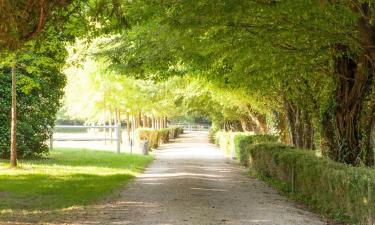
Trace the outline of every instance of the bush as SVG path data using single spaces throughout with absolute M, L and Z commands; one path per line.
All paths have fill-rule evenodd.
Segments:
M 233 156 L 240 160 L 240 163 L 245 166 L 249 165 L 248 164 L 249 153 L 248 152 L 248 146 L 254 144 L 272 142 L 278 142 L 278 136 L 270 135 L 255 135 L 250 132 L 228 132 L 220 131 L 215 134 L 214 143 L 218 145 L 227 155 L 233 154 Z
M 169 139 L 173 139 L 178 137 L 179 135 L 183 133 L 183 129 L 181 127 L 174 126 L 166 128 L 167 130 L 168 128 L 169 134 Z
M 67 53 L 63 42 L 56 41 L 54 42 L 49 42 L 41 47 L 30 43 L 27 47 L 24 52 L 19 54 L 16 72 L 18 82 L 17 88 L 17 155 L 21 158 L 26 158 L 39 156 L 48 152 L 47 142 L 52 132 L 52 128 L 55 124 L 56 114 L 60 107 L 66 81 L 65 75 L 61 73 L 62 68 L 65 64 L 65 58 Z M 10 153 L 10 131 L 11 91 L 11 69 L 4 64 L 0 68 L 0 152 L 1 158 L 8 158 Z
M 169 140 L 169 133 L 174 131 L 171 130 L 173 129 L 167 128 L 163 128 L 165 129 L 161 129 L 157 130 L 159 134 L 159 138 L 160 144 L 167 143 Z
M 148 145 L 148 149 L 150 150 L 158 148 L 160 144 L 166 143 L 172 138 L 176 138 L 181 134 L 183 133 L 183 129 L 179 127 L 169 127 L 171 128 L 167 128 L 156 130 L 148 128 L 141 128 L 137 129 L 138 136 L 139 140 L 147 140 L 149 141 Z
M 158 130 L 156 130 L 148 128 L 141 128 L 137 130 L 138 138 L 141 140 L 148 140 L 148 149 L 149 151 L 153 149 L 155 149 L 159 147 L 159 140 L 160 138 Z
M 366 223 L 369 210 L 368 197 L 368 183 L 370 182 L 372 194 L 371 208 L 372 216 L 375 217 L 375 201 L 375 186 L 374 182 L 375 178 L 375 172 L 373 169 L 353 167 L 316 156 L 313 151 L 300 150 L 281 144 L 261 144 L 249 146 L 249 149 L 251 166 L 260 176 L 272 178 L 272 180 L 279 182 L 284 187 L 284 191 L 292 191 L 292 179 L 293 181 L 293 189 L 296 195 L 307 204 L 321 212 L 335 218 L 339 218 L 351 223 Z
M 248 166 L 249 154 L 249 147 L 254 144 L 277 142 L 279 138 L 277 137 L 279 136 L 271 135 L 250 135 L 246 133 L 238 133 L 233 137 L 234 145 L 235 155 L 239 160 L 241 165 L 246 166 Z

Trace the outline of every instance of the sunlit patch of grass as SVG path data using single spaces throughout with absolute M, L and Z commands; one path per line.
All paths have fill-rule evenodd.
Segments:
M 142 171 L 147 164 L 152 161 L 152 156 L 146 156 L 123 154 L 101 151 L 94 151 L 78 149 L 58 149 L 51 152 L 48 157 L 36 160 L 19 160 L 19 168 L 10 170 L 8 161 L 0 161 L 0 213 L 11 212 L 15 210 L 21 211 L 58 210 L 71 207 L 83 206 L 92 203 L 105 197 L 122 185 L 126 184 L 135 176 Z

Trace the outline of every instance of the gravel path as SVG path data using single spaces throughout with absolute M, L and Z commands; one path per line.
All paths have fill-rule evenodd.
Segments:
M 308 212 L 279 194 L 265 183 L 247 176 L 245 170 L 239 167 L 237 163 L 227 158 L 214 146 L 208 143 L 206 134 L 191 133 L 185 134 L 174 142 L 162 146 L 159 150 L 155 151 L 156 159 L 152 165 L 139 177 L 119 193 L 119 197 L 116 201 L 90 208 L 83 218 L 71 218 L 79 224 L 122 224 L 145 225 L 218 225 L 222 224 L 243 225 L 250 224 L 271 225 L 321 225 L 325 224 L 319 217 L 312 213 Z

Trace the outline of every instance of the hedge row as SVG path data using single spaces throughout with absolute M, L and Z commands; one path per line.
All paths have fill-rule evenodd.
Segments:
M 369 217 L 375 218 L 375 169 L 353 167 L 344 164 L 335 162 L 328 159 L 317 156 L 315 151 L 300 150 L 278 143 L 274 143 L 279 139 L 275 136 L 269 135 L 254 135 L 250 133 L 238 132 L 217 132 L 214 136 L 214 140 L 217 145 L 229 155 L 234 154 L 243 166 L 248 166 L 261 177 L 266 179 L 275 184 L 284 191 L 293 193 L 292 195 L 318 211 L 331 217 L 350 224 L 367 224 Z
M 230 155 L 240 160 L 241 165 L 248 166 L 248 160 L 249 156 L 248 147 L 250 145 L 262 143 L 274 142 L 278 142 L 278 136 L 272 135 L 255 135 L 249 132 L 226 132 L 220 131 L 216 133 L 214 140 L 216 144 L 228 155 Z
M 301 150 L 295 149 L 289 146 L 274 143 L 272 144 L 261 144 L 248 146 L 250 165 L 257 173 L 263 177 L 268 177 L 275 181 L 278 181 L 280 185 L 286 191 L 294 190 L 295 196 L 300 196 L 300 199 L 317 210 L 330 216 L 338 218 L 352 224 L 366 224 L 370 214 L 375 219 L 375 173 L 374 169 L 353 167 L 340 163 L 335 162 L 325 158 L 319 157 L 313 151 Z M 369 192 L 371 197 L 368 199 Z
M 171 139 L 177 138 L 179 135 L 183 133 L 183 128 L 179 127 L 170 127 L 168 128 L 167 128 L 156 130 L 148 128 L 143 128 L 137 129 L 137 132 L 139 140 L 148 140 L 148 149 L 150 150 L 158 148 L 160 144 L 166 143 L 167 142 Z

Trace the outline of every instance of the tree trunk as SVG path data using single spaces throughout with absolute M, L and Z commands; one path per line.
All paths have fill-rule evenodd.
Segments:
M 138 128 L 142 126 L 142 120 L 141 113 L 140 111 L 137 115 L 137 116 L 136 120 L 137 118 L 136 124 L 137 124 L 136 128 Z
M 144 128 L 148 127 L 148 119 L 146 115 L 144 114 L 143 113 L 142 120 L 142 127 Z
M 277 112 L 276 116 L 277 120 L 277 127 L 281 142 L 285 143 L 286 144 L 293 144 L 290 141 L 289 133 L 287 124 L 286 120 L 286 116 L 283 113 Z
M 163 117 L 159 117 L 158 122 L 159 120 L 159 129 L 163 129 L 164 128 Z
M 360 71 L 356 61 L 359 59 L 353 59 L 353 56 L 349 55 L 347 46 L 338 45 L 337 48 L 341 54 L 336 60 L 336 80 L 337 84 L 336 95 L 336 100 L 337 106 L 335 115 L 336 133 L 337 143 L 339 147 L 339 156 L 338 161 L 354 165 L 359 165 L 360 161 L 360 155 L 361 151 L 360 146 L 361 132 L 360 119 L 360 115 L 362 111 L 362 104 L 366 94 L 366 86 L 369 81 L 366 74 Z
M 322 147 L 326 147 L 323 152 L 329 156 L 334 160 L 355 166 L 359 166 L 363 164 L 370 166 L 374 164 L 373 146 L 372 142 L 374 109 L 375 106 L 373 93 L 374 89 L 374 68 L 373 63 L 369 60 L 369 56 L 365 53 L 358 56 L 351 54 L 350 50 L 347 46 L 340 44 L 336 44 L 336 50 L 338 55 L 335 59 L 335 76 L 336 88 L 335 97 L 332 102 L 335 107 L 326 111 L 323 123 L 323 140 L 327 143 Z M 330 128 L 334 131 L 326 130 Z
M 244 115 L 240 117 L 240 122 L 242 127 L 242 131 L 243 130 L 246 132 L 254 131 L 253 124 L 252 120 L 246 115 Z
M 12 65 L 12 85 L 11 92 L 12 90 L 11 107 L 11 137 L 10 156 L 10 164 L 11 168 L 15 168 L 17 165 L 17 155 L 16 134 L 17 122 L 16 103 L 16 94 L 17 96 L 16 87 L 16 81 L 17 83 L 16 75 L 16 71 L 17 61 L 16 57 Z
M 131 137 L 131 127 L 130 114 L 128 113 L 126 113 L 126 126 L 128 139 L 128 143 L 130 143 Z
M 156 122 L 155 117 L 156 116 L 152 115 L 152 123 L 151 121 L 152 127 L 150 128 L 155 129 L 156 129 Z
M 285 113 L 287 118 L 289 130 L 289 135 L 290 139 L 289 141 L 293 146 L 297 146 L 297 142 L 296 125 L 296 117 L 295 110 L 293 106 L 288 100 L 284 99 L 284 103 Z
M 308 149 L 315 149 L 314 142 L 314 130 L 312 124 L 312 119 L 309 113 L 305 110 L 303 110 L 291 101 L 284 98 L 284 106 L 285 112 L 289 127 L 289 135 L 291 138 L 290 142 L 297 148 Z

